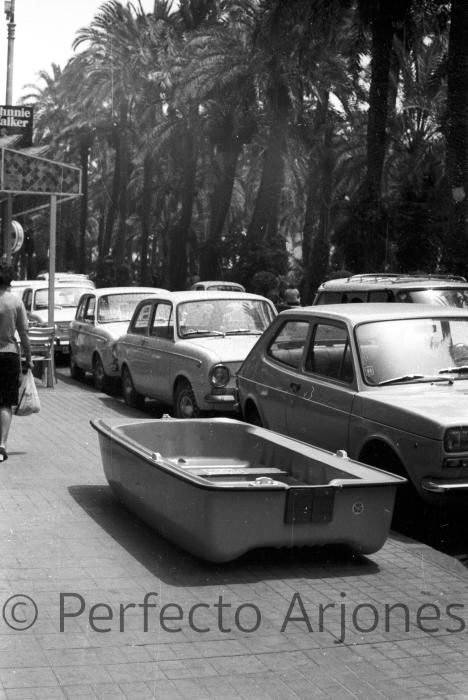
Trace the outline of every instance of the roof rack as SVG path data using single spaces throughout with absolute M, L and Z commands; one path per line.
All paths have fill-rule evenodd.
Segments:
M 371 281 L 376 282 L 385 281 L 396 282 L 434 279 L 435 280 L 461 282 L 467 282 L 466 278 L 458 275 L 442 274 L 409 273 L 365 273 L 363 274 L 356 274 L 351 276 L 346 279 L 346 283 L 350 283 L 356 281 Z

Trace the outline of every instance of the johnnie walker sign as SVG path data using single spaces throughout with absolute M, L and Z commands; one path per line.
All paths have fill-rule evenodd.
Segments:
M 18 106 L 8 105 L 0 105 L 0 136 L 6 136 L 18 134 L 22 136 L 20 143 L 16 146 L 23 147 L 32 146 L 33 120 L 33 107 L 29 105 L 22 105 Z

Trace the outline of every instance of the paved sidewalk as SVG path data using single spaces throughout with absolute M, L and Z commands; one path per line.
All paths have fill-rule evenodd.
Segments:
M 173 700 L 184 698 L 256 699 L 427 698 L 468 698 L 468 572 L 458 562 L 417 543 L 391 537 L 381 551 L 369 557 L 356 557 L 323 550 L 259 551 L 225 565 L 205 564 L 165 542 L 113 499 L 102 472 L 97 436 L 89 424 L 89 418 L 142 417 L 116 398 L 94 391 L 90 385 L 74 383 L 63 371 L 56 390 L 40 388 L 42 411 L 36 416 L 13 419 L 9 449 L 11 458 L 0 467 L 0 700 L 42 699 Z

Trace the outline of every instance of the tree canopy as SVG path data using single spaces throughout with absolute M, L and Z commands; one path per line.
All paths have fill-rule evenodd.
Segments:
M 101 5 L 90 25 L 78 31 L 69 63 L 41 72 L 24 101 L 35 105 L 35 143 L 47 144 L 51 157 L 81 165 L 83 174 L 82 202 L 61 204 L 57 256 L 61 267 L 94 274 L 99 284 L 115 281 L 117 270 L 130 281 L 183 290 L 193 277 L 233 279 L 249 288 L 258 272 L 301 286 L 303 302 L 310 301 L 319 282 L 342 268 L 353 272 L 418 271 L 463 274 L 468 245 L 466 201 L 468 163 L 468 7 L 465 0 L 328 0 L 182 0 L 176 9 L 169 0 L 155 0 L 153 12 L 146 14 L 140 5 L 109 0 Z M 22 266 L 44 266 L 47 224 L 40 215 L 25 222 L 35 245 L 19 255 Z

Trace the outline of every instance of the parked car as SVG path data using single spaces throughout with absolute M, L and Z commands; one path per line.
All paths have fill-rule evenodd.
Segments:
M 59 282 L 66 282 L 64 283 L 75 282 L 81 283 L 87 285 L 93 288 L 95 287 L 95 283 L 90 279 L 88 275 L 80 273 L 56 272 L 54 278 L 56 283 Z M 36 279 L 46 281 L 49 279 L 49 273 L 41 273 L 37 275 Z
M 221 281 L 201 281 L 192 285 L 190 289 L 193 291 L 204 291 L 208 290 L 215 291 L 234 291 L 245 292 L 244 286 L 240 284 L 235 282 Z
M 144 397 L 150 397 L 173 408 L 177 417 L 185 418 L 196 417 L 205 411 L 221 411 L 236 412 L 238 407 L 235 380 L 236 371 L 255 342 L 276 315 L 275 307 L 268 299 L 253 294 L 217 291 L 197 292 L 196 291 L 162 293 L 159 297 L 142 301 L 136 308 L 127 333 L 116 342 L 114 352 L 121 375 L 123 396 L 128 405 L 141 406 Z
M 38 275 L 36 279 L 16 280 L 11 281 L 11 291 L 22 299 L 24 291 L 28 288 L 44 288 L 45 284 L 48 284 L 49 275 L 45 273 Z M 85 275 L 72 274 L 66 273 L 56 273 L 54 280 L 55 286 L 61 285 L 68 282 L 76 283 L 77 282 L 88 288 L 95 288 L 94 282 Z
M 11 291 L 17 295 L 21 300 L 24 292 L 26 288 L 40 287 L 44 286 L 44 280 L 13 280 L 10 285 Z
M 246 358 L 238 373 L 239 398 L 242 415 L 246 420 L 329 450 L 345 450 L 349 457 L 408 478 L 419 496 L 428 503 L 441 505 L 462 498 L 468 501 L 468 311 L 417 304 L 343 304 L 305 307 L 282 312 L 265 332 Z
M 74 320 L 70 323 L 70 373 L 75 380 L 82 380 L 86 372 L 92 372 L 95 386 L 100 391 L 104 391 L 119 374 L 112 353 L 113 344 L 127 329 L 136 306 L 141 300 L 168 291 L 150 287 L 108 287 L 86 291 L 81 297 Z
M 55 350 L 57 355 L 69 355 L 69 331 L 70 323 L 75 316 L 77 306 L 82 294 L 91 288 L 88 283 L 68 283 L 58 282 L 54 287 L 54 314 L 55 336 Z M 42 281 L 41 285 L 30 285 L 24 289 L 22 298 L 27 312 L 30 326 L 47 326 L 49 314 L 49 287 L 47 281 Z
M 356 302 L 389 302 L 424 303 L 468 308 L 468 283 L 464 277 L 441 275 L 366 274 L 362 274 L 328 281 L 320 285 L 314 300 L 314 305 Z

